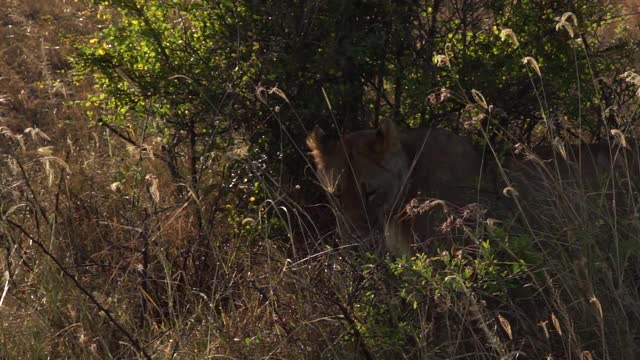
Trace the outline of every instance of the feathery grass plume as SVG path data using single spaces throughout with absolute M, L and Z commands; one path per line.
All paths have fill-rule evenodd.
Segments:
M 532 67 L 539 77 L 541 77 L 541 71 L 539 66 L 537 62 L 533 57 L 527 56 L 522 59 L 522 63 L 526 65 L 528 64 Z
M 264 104 L 267 104 L 267 90 L 263 86 L 259 84 L 256 88 L 256 98 L 261 102 Z
M 276 94 L 288 103 L 289 103 L 289 101 L 284 92 L 280 89 L 276 87 L 272 87 L 268 92 L 270 94 Z
M 619 74 L 619 78 L 622 78 L 624 81 L 632 83 L 638 87 L 636 94 L 640 97 L 640 75 L 639 75 L 633 71 L 627 71 L 620 75 Z
M 628 82 L 630 82 L 638 86 L 640 86 L 640 75 L 633 71 L 627 71 L 617 76 L 620 78 Z
M 68 136 L 66 141 L 69 151 L 69 152 L 71 155 L 75 155 L 75 151 L 73 143 L 70 137 L 69 138 Z
M 33 140 L 37 142 L 40 140 L 44 140 L 49 142 L 51 141 L 50 137 L 41 130 L 38 128 L 33 128 L 29 127 L 24 130 L 24 133 L 29 134 L 30 134 Z
M 513 187 L 509 186 L 507 187 L 505 187 L 502 192 L 504 196 L 511 198 L 519 196 L 519 195 L 518 191 Z
M 506 28 L 501 30 L 499 35 L 501 39 L 501 41 L 509 40 L 516 46 L 514 47 L 519 47 L 519 42 L 514 32 L 510 28 Z
M 617 129 L 611 129 L 610 132 L 615 138 L 615 141 L 620 144 L 623 148 L 629 148 L 626 138 L 624 134 L 621 130 Z
M 114 192 L 118 192 L 122 190 L 122 186 L 123 187 L 121 182 L 115 182 L 110 185 L 110 190 Z
M 535 162 L 536 163 L 540 166 L 545 166 L 545 164 L 544 160 L 534 153 L 529 151 L 526 151 L 524 156 L 524 160 L 529 161 Z
M 603 318 L 603 311 L 602 306 L 600 302 L 594 294 L 591 299 L 588 301 L 591 303 L 595 306 L 598 312 L 599 318 L 601 321 Z
M 449 211 L 447 204 L 445 201 L 437 199 L 433 199 L 425 201 L 421 201 L 417 199 L 413 199 L 405 206 L 405 212 L 410 216 L 416 216 L 425 213 L 429 212 L 437 206 L 441 206 L 444 213 L 448 213 Z
M 567 153 L 565 145 L 563 141 L 558 137 L 555 137 L 552 143 L 553 148 L 558 152 L 559 152 L 563 159 L 567 161 Z
M 532 161 L 540 165 L 540 166 L 544 166 L 544 162 L 539 156 L 534 153 L 526 146 L 521 143 L 519 143 L 513 146 L 513 150 L 515 154 L 522 154 L 524 160 L 527 161 Z
M 19 203 L 15 205 L 14 205 L 8 209 L 6 213 L 2 216 L 5 218 L 8 218 L 17 210 L 24 207 L 29 207 L 29 204 L 25 203 Z
M 445 66 L 450 66 L 450 60 L 448 56 L 447 55 L 439 54 L 435 54 L 433 58 L 433 63 L 437 65 L 436 66 L 440 67 Z
M 46 160 L 44 159 L 46 158 L 42 158 L 41 161 L 42 162 L 44 166 L 45 174 L 46 174 L 48 179 L 47 183 L 49 187 L 53 186 L 54 175 L 55 176 L 53 169 L 52 169 L 50 161 Z
M 487 103 L 486 100 L 482 94 L 477 90 L 476 89 L 472 89 L 471 93 L 475 101 L 480 105 L 486 110 L 490 109 Z
M 42 156 L 52 156 L 53 154 L 53 146 L 44 146 L 46 147 L 41 147 L 37 149 L 37 153 Z
M 549 332 L 547 327 L 548 321 L 542 321 L 537 324 L 542 327 L 545 337 L 548 340 L 550 337 Z
M 560 336 L 562 336 L 562 330 L 561 325 L 559 320 L 555 315 L 554 313 L 551 313 L 551 317 L 552 323 L 554 327 Z
M 513 340 L 512 329 L 510 324 L 508 320 L 504 318 L 501 314 L 498 314 L 498 319 L 503 329 L 507 334 L 510 340 Z
M 256 224 L 256 223 L 255 219 L 248 217 L 244 219 L 243 218 L 242 223 L 241 221 L 242 225 L 246 227 L 250 227 Z
M 566 29 L 572 39 L 574 36 L 573 26 L 577 26 L 577 19 L 575 15 L 571 12 L 565 12 L 561 17 L 557 18 L 554 19 L 559 22 L 557 22 L 555 27 L 557 32 L 558 31 L 562 28 Z M 573 23 L 572 27 L 571 23 L 567 21 L 567 19 L 571 19 Z
M 513 146 L 513 152 L 516 154 L 520 154 L 524 152 L 526 148 L 524 144 L 520 143 L 518 143 Z
M 26 152 L 26 147 L 24 141 L 24 137 L 25 136 L 16 134 L 7 127 L 1 125 L 0 130 L 0 134 L 9 140 L 17 142 L 22 150 Z
M 53 146 L 45 146 L 37 149 L 37 153 L 41 156 L 39 160 L 42 162 L 45 170 L 45 174 L 47 175 L 48 179 L 48 184 L 50 187 L 53 186 L 53 181 L 55 176 L 55 172 L 52 166 L 52 163 L 55 163 L 61 166 L 68 173 L 72 173 L 67 163 L 63 160 L 53 155 Z
M 68 165 L 65 161 L 58 157 L 54 156 L 45 156 L 47 157 L 42 157 L 41 160 L 42 160 L 55 163 L 62 167 L 65 171 L 66 172 L 70 174 L 72 173 L 69 166 Z
M 148 190 L 154 202 L 154 203 L 159 204 L 158 203 L 160 199 L 160 193 L 158 188 L 159 180 L 157 176 L 153 174 L 149 174 L 144 178 L 147 182 Z
M 13 140 L 17 140 L 17 135 L 12 132 L 9 128 L 4 126 L 0 126 L 0 134 L 9 139 Z

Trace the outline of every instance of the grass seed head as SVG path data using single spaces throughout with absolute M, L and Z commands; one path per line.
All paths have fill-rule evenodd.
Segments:
M 502 41 L 509 40 L 517 47 L 519 46 L 519 43 L 517 38 L 515 34 L 512 30 L 513 29 L 506 28 L 502 29 L 500 33 L 500 37 Z

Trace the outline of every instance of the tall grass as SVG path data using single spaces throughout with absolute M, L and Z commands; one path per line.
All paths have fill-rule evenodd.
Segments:
M 364 251 L 372 248 L 339 237 L 334 230 L 339 207 L 328 205 L 311 180 L 290 181 L 263 171 L 258 158 L 242 162 L 262 185 L 261 190 L 229 189 L 229 174 L 238 163 L 236 154 L 212 154 L 225 160 L 210 163 L 201 181 L 210 190 L 200 199 L 174 178 L 161 159 L 151 154 L 162 150 L 152 137 L 130 143 L 121 140 L 140 133 L 141 129 L 109 129 L 89 122 L 76 103 L 91 91 L 91 79 L 74 79 L 68 74 L 69 39 L 89 33 L 98 22 L 81 3 L 10 0 L 1 15 L 0 69 L 3 85 L 0 95 L 0 269 L 0 357 L 14 359 L 55 358 L 368 358 L 522 358 L 633 359 L 638 357 L 640 249 L 635 184 L 622 178 L 638 172 L 637 158 L 626 158 L 615 143 L 608 148 L 619 166 L 600 173 L 604 186 L 598 190 L 580 181 L 572 182 L 549 161 L 529 160 L 541 180 L 534 190 L 542 200 L 532 212 L 524 206 L 511 228 L 509 216 L 501 217 L 502 225 L 488 221 L 477 224 L 461 218 L 452 234 L 476 234 L 468 229 L 487 229 L 472 251 L 444 251 L 432 257 L 421 254 L 412 259 L 391 259 Z M 557 149 L 543 160 L 564 157 Z M 181 172 L 189 165 L 178 162 Z

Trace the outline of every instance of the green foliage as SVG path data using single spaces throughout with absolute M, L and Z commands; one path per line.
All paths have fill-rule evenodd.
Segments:
M 100 1 L 99 16 L 107 25 L 83 45 L 76 61 L 77 69 L 94 75 L 99 92 L 87 100 L 95 117 L 111 123 L 136 125 L 160 134 L 170 151 L 185 143 L 191 144 L 194 159 L 229 146 L 230 134 L 241 131 L 267 141 L 250 143 L 274 159 L 283 142 L 286 160 L 300 156 L 281 128 L 296 142 L 316 123 L 326 128 L 356 129 L 377 123 L 382 116 L 417 127 L 437 123 L 455 130 L 468 120 L 469 90 L 480 89 L 491 106 L 502 111 L 496 128 L 528 141 L 543 122 L 553 118 L 558 136 L 567 128 L 571 137 L 582 131 L 597 138 L 606 133 L 606 126 L 619 127 L 623 125 L 604 113 L 623 110 L 631 90 L 614 77 L 631 61 L 625 54 L 633 43 L 613 34 L 605 43 L 598 35 L 613 26 L 604 20 L 618 9 L 613 5 L 603 6 L 599 0 L 582 0 L 569 3 L 541 1 L 481 1 L 463 5 L 438 1 L 403 3 L 322 0 L 300 4 L 296 2 L 152 1 Z M 534 59 L 542 70 L 542 78 L 521 62 L 526 56 Z M 433 62 L 435 55 L 447 55 L 450 66 L 436 67 Z M 577 20 L 565 19 L 570 28 L 557 26 L 562 16 L 571 11 Z M 284 91 L 286 100 L 266 91 L 275 86 Z M 515 36 L 508 41 L 500 41 L 507 29 Z M 287 165 L 290 173 L 299 174 L 299 167 Z M 635 123 L 637 114 L 629 116 L 623 123 Z M 590 81 L 612 75 L 611 82 Z M 202 170 L 192 164 L 192 177 Z M 330 110 L 322 91 L 326 91 L 331 105 Z M 256 92 L 263 103 L 256 102 Z M 292 101 L 295 113 L 288 107 Z
M 489 241 L 485 241 L 480 244 L 479 253 L 471 255 L 461 251 L 455 253 L 447 252 L 434 256 L 419 254 L 412 258 L 387 259 L 383 269 L 375 263 L 375 257 L 370 258 L 361 265 L 361 278 L 366 280 L 352 284 L 351 296 L 358 337 L 347 337 L 347 341 L 363 341 L 368 349 L 375 353 L 389 357 L 406 355 L 408 349 L 415 348 L 419 343 L 445 339 L 430 325 L 425 329 L 425 324 L 439 323 L 447 317 L 450 322 L 464 321 L 463 309 L 459 308 L 472 299 L 480 304 L 488 300 L 495 305 L 482 311 L 494 311 L 498 304 L 509 305 L 511 291 L 524 287 L 529 266 L 522 261 L 509 261 L 499 260 L 500 252 L 492 248 Z
M 254 92 L 250 82 L 258 67 L 253 52 L 254 43 L 238 43 L 238 31 L 245 33 L 242 23 L 250 18 L 246 8 L 232 2 L 219 2 L 216 6 L 188 1 L 147 1 L 142 3 L 130 1 L 102 2 L 98 16 L 110 25 L 82 45 L 76 61 L 78 70 L 94 74 L 95 85 L 99 91 L 88 99 L 87 104 L 98 111 L 94 116 L 102 122 L 131 126 L 134 130 L 161 136 L 170 162 L 177 168 L 176 153 L 180 147 L 188 146 L 190 159 L 189 175 L 173 173 L 177 177 L 191 178 L 192 189 L 198 194 L 198 181 L 205 168 L 200 161 L 213 150 L 224 151 L 236 143 L 231 133 L 251 124 L 243 124 L 247 109 L 254 107 L 253 102 L 246 99 L 246 94 Z
M 456 297 L 469 291 L 479 291 L 489 296 L 505 300 L 510 289 L 521 285 L 522 279 L 518 279 L 529 269 L 527 265 L 523 260 L 514 261 L 498 261 L 498 252 L 492 248 L 489 241 L 483 241 L 480 245 L 479 255 L 471 257 L 460 252 L 456 254 L 445 252 L 436 256 L 429 256 L 425 254 L 419 254 L 412 260 L 400 259 L 390 264 L 393 273 L 406 281 L 401 291 L 403 297 L 412 304 L 413 308 L 417 308 L 421 300 L 429 297 L 438 296 Z

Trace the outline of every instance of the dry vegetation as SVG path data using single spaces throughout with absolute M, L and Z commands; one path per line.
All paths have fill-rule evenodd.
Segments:
M 74 1 L 6 0 L 0 3 L 0 257 L 0 359 L 129 358 L 179 359 L 242 358 L 461 358 L 635 359 L 640 355 L 640 229 L 636 212 L 617 213 L 606 205 L 594 212 L 564 213 L 578 203 L 590 206 L 588 197 L 559 197 L 558 214 L 564 221 L 536 230 L 533 240 L 497 232 L 494 239 L 510 245 L 475 257 L 446 253 L 439 257 L 392 261 L 336 249 L 326 208 L 302 205 L 293 186 L 285 191 L 265 183 L 265 201 L 223 189 L 213 189 L 200 199 L 194 196 L 163 161 L 161 143 L 139 126 L 108 129 L 87 116 L 82 103 L 93 90 L 91 80 L 74 75 L 69 59 L 76 41 L 85 41 L 100 23 L 90 7 Z M 221 184 L 236 153 L 212 154 L 211 169 L 201 183 Z M 548 249 L 527 259 L 517 259 L 513 252 L 527 246 Z M 187 160 L 179 160 L 180 172 L 188 167 Z M 631 190 L 629 202 L 637 201 Z
M 75 41 L 85 41 L 99 22 L 88 6 L 72 1 L 9 0 L 1 11 L 0 80 L 3 86 L 0 96 L 1 161 L 0 196 L 2 259 L 3 276 L 0 300 L 0 358 L 174 358 L 255 357 L 273 352 L 284 358 L 296 358 L 300 349 L 320 353 L 342 330 L 331 314 L 325 320 L 323 306 L 308 289 L 323 289 L 313 274 L 328 269 L 327 260 L 294 266 L 305 269 L 302 274 L 291 275 L 282 267 L 291 265 L 285 252 L 273 246 L 264 233 L 248 234 L 239 227 L 221 222 L 212 227 L 196 223 L 196 214 L 206 207 L 211 218 L 231 218 L 235 216 L 215 193 L 199 201 L 214 205 L 202 205 L 190 197 L 186 185 L 175 184 L 163 161 L 151 156 L 160 149 L 153 139 L 138 140 L 137 129 L 120 130 L 117 134 L 98 125 L 86 116 L 83 100 L 92 92 L 91 80 L 75 77 L 68 59 Z M 292 329 L 288 322 L 308 322 L 309 333 L 303 328 Z M 322 328 L 328 328 L 325 340 L 319 343 L 315 337 Z M 215 183 L 222 170 L 203 182 Z M 194 229 L 204 227 L 201 235 Z

